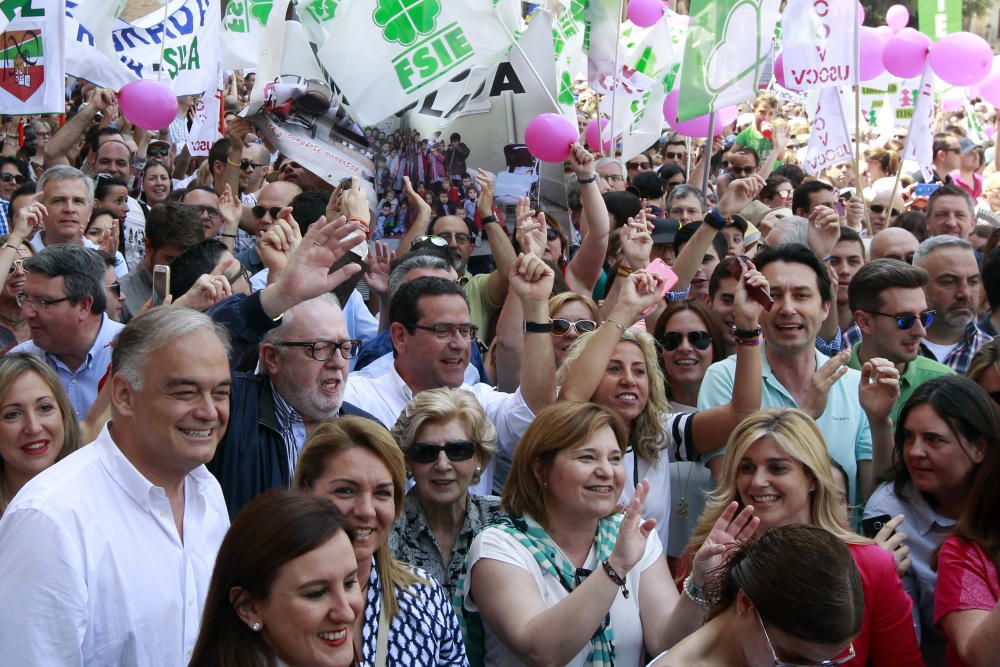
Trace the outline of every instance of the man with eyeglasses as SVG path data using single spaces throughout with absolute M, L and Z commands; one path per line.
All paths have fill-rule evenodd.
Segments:
M 547 301 L 554 281 L 554 271 L 537 256 L 520 255 L 511 272 L 511 286 L 524 310 L 524 329 L 519 388 L 512 394 L 498 391 L 487 383 L 465 384 L 464 379 L 470 356 L 469 342 L 477 336 L 478 328 L 471 321 L 468 300 L 463 288 L 451 281 L 435 277 L 422 277 L 401 285 L 390 303 L 390 331 L 396 360 L 390 371 L 378 378 L 355 378 L 349 383 L 345 397 L 356 405 L 362 405 L 388 428 L 392 427 L 408 401 L 422 390 L 444 387 L 461 387 L 473 393 L 496 428 L 501 459 L 510 460 L 517 442 L 538 411 L 551 404 L 555 396 L 555 366 Z M 492 493 L 496 464 L 491 462 L 471 491 L 480 494 Z
M 685 138 L 675 133 L 671 133 L 667 139 L 661 152 L 662 158 L 662 164 L 674 164 L 686 170 L 687 168 L 687 143 Z
M 877 234 L 890 226 L 893 220 L 906 209 L 900 192 L 892 199 L 892 190 L 881 190 L 874 197 L 868 206 L 871 225 L 873 234 Z
M 900 393 L 889 416 L 896 425 L 899 411 L 919 384 L 939 376 L 955 374 L 951 368 L 919 354 L 920 344 L 935 316 L 933 311 L 928 309 L 924 290 L 928 280 L 927 271 L 893 259 L 879 259 L 866 264 L 855 274 L 848 291 L 850 308 L 862 335 L 861 341 L 853 345 L 847 366 L 860 371 L 865 363 L 875 357 L 887 359 L 895 364 L 900 373 L 899 382 Z
M 224 221 L 219 209 L 219 196 L 210 188 L 206 186 L 197 186 L 188 188 L 181 198 L 181 203 L 196 208 L 203 222 L 205 238 L 216 238 L 219 234 Z
M 920 354 L 945 364 L 960 374 L 964 375 L 977 351 L 993 338 L 978 328 L 976 317 L 981 300 L 982 281 L 974 249 L 969 241 L 953 236 L 944 235 L 931 237 L 920 243 L 912 264 L 925 270 L 929 277 L 925 289 L 928 306 L 935 311 L 935 316 L 920 347 Z
M 602 195 L 608 192 L 625 191 L 627 186 L 624 167 L 619 159 L 611 157 L 604 157 L 597 160 L 595 166 L 599 189 Z
M 0 234 L 9 234 L 10 204 L 17 189 L 27 181 L 26 167 L 19 159 L 3 155 L 0 159 Z
M 758 172 L 760 167 L 759 157 L 757 153 L 751 149 L 743 147 L 734 147 L 728 154 L 729 166 L 726 173 L 731 174 L 734 179 L 746 178 Z
M 31 340 L 12 348 L 11 353 L 25 352 L 39 356 L 51 366 L 65 388 L 78 419 L 84 419 L 97 397 L 100 382 L 105 375 L 111 362 L 112 344 L 123 326 L 106 315 L 105 263 L 97 252 L 74 244 L 50 245 L 36 255 L 25 260 L 23 266 L 26 273 L 24 292 L 18 296 L 18 302 L 31 331 Z

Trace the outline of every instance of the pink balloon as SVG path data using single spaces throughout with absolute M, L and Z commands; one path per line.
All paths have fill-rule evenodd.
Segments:
M 525 133 L 525 142 L 530 152 L 540 160 L 548 162 L 563 162 L 570 156 L 572 144 L 579 140 L 577 125 L 561 115 L 553 113 L 547 113 L 537 116 L 528 123 Z
M 602 153 L 610 153 L 612 144 L 608 128 L 610 120 L 602 118 L 600 121 L 600 131 L 598 128 L 598 120 L 594 119 L 589 122 L 585 130 L 585 139 L 590 150 L 596 151 L 600 145 Z
M 956 96 L 944 97 L 941 101 L 941 107 L 943 111 L 948 112 L 957 111 L 963 107 L 964 97 L 965 96 L 960 95 Z
M 904 28 L 887 41 L 882 56 L 882 62 L 888 72 L 900 78 L 912 78 L 918 76 L 922 73 L 927 56 L 932 43 L 931 39 L 925 34 L 911 28 Z
M 993 54 L 990 45 L 979 36 L 966 32 L 958 32 L 944 36 L 930 48 L 930 64 L 936 75 L 947 83 L 958 86 L 967 86 L 977 83 L 987 77 L 991 70 L 993 61 Z
M 627 11 L 627 18 L 634 24 L 640 27 L 648 27 L 652 26 L 660 20 L 664 14 L 664 6 L 661 0 L 629 0 Z
M 885 45 L 885 39 L 875 28 L 867 27 L 861 27 L 860 44 L 860 58 L 859 79 L 864 82 L 875 78 L 882 74 L 885 70 L 882 60 L 882 55 Z
M 981 82 L 977 86 L 980 97 L 995 107 L 1000 107 L 1000 70 L 994 70 Z
M 177 116 L 178 106 L 174 92 L 166 85 L 156 81 L 148 80 L 135 80 L 122 87 L 118 94 L 118 102 L 120 110 L 125 118 L 137 126 L 147 130 L 161 130 L 167 128 Z
M 886 25 L 874 27 L 875 31 L 882 37 L 884 41 L 892 37 L 896 32 L 890 27 Z
M 674 91 L 668 94 L 663 104 L 663 115 L 672 129 L 681 135 L 695 137 L 707 137 L 709 127 L 709 118 L 708 114 L 685 121 L 677 121 L 678 101 L 679 91 Z M 735 119 L 738 113 L 737 106 L 723 108 L 715 113 L 714 135 L 719 136 L 725 131 L 725 127 Z
M 896 34 L 906 27 L 909 21 L 909 13 L 907 8 L 899 3 L 888 8 L 886 15 L 886 23 Z

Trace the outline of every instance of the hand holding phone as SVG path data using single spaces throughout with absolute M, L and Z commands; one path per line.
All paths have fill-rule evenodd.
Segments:
M 868 538 L 873 539 L 892 518 L 889 514 L 883 514 L 867 518 L 862 520 L 862 534 Z
M 773 306 L 774 301 L 770 294 L 761 287 L 748 285 L 746 288 L 749 296 L 766 310 L 770 311 Z M 750 268 L 749 260 L 743 256 L 735 256 L 732 261 L 728 262 L 727 269 L 731 276 L 738 280 L 743 273 Z
M 170 293 L 170 269 L 169 265 L 155 265 L 153 272 L 153 289 L 152 300 L 153 306 L 157 306 L 162 305 L 166 298 Z
M 663 286 L 661 290 L 661 298 L 665 298 L 670 289 L 678 282 L 679 278 L 669 265 L 667 265 L 662 259 L 657 258 L 646 267 L 645 272 L 660 276 L 663 280 Z M 654 305 L 643 312 L 643 317 L 653 310 L 656 306 Z

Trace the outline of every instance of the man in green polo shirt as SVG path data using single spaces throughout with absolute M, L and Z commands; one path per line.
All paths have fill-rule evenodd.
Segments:
M 855 345 L 847 365 L 859 371 L 865 362 L 874 357 L 882 357 L 895 363 L 900 373 L 900 395 L 890 415 L 894 425 L 899 411 L 918 385 L 933 378 L 954 373 L 952 369 L 940 363 L 919 355 L 919 347 L 934 316 L 934 311 L 928 310 L 924 289 L 929 275 L 922 269 L 894 259 L 879 259 L 866 264 L 855 274 L 848 291 L 849 306 L 863 335 L 861 342 Z

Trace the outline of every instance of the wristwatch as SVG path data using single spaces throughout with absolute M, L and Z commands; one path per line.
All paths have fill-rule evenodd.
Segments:
M 733 219 L 723 217 L 719 212 L 717 208 L 713 207 L 705 217 L 704 222 L 718 231 L 720 231 Z
M 495 223 L 499 220 L 496 215 L 492 214 L 481 218 L 480 222 L 483 225 Z

